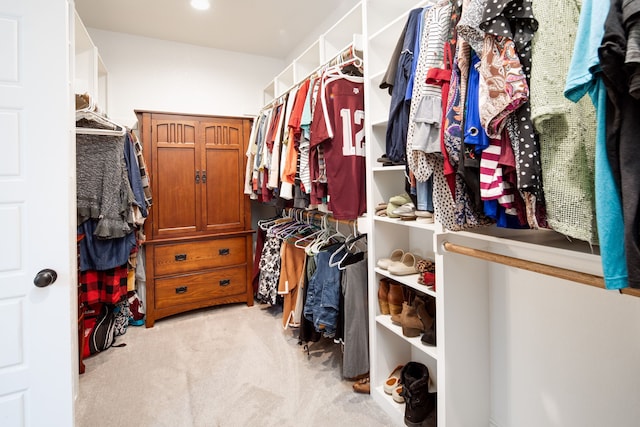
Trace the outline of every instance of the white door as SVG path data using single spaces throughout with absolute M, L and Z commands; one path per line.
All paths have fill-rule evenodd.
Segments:
M 76 308 L 72 301 L 76 298 L 75 247 L 75 161 L 71 83 L 70 7 L 69 0 L 0 0 L 0 427 L 34 426 L 73 426 L 73 395 L 76 382 L 77 350 Z M 34 279 L 39 271 L 48 268 L 58 273 L 54 284 L 41 288 L 34 286 Z

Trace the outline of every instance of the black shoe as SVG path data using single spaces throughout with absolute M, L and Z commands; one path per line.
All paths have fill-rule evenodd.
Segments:
M 429 416 L 432 412 L 436 410 L 436 393 L 429 393 L 429 373 L 428 369 L 424 364 L 417 362 L 409 362 L 402 368 L 400 381 L 403 387 L 402 395 L 405 400 L 405 412 L 404 421 L 406 426 L 413 427 L 423 427 L 423 422 L 432 422 L 428 418 L 435 419 Z

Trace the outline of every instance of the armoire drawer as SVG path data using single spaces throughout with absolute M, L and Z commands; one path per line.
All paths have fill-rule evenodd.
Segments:
M 175 277 L 155 279 L 155 307 L 159 309 L 188 304 L 196 304 L 200 302 L 223 298 L 227 296 L 241 294 L 246 292 L 246 265 L 236 267 L 220 269 L 204 273 L 187 274 Z
M 159 244 L 154 246 L 154 267 L 156 276 L 161 276 L 240 264 L 245 262 L 246 241 L 244 237 L 206 240 L 184 243 Z

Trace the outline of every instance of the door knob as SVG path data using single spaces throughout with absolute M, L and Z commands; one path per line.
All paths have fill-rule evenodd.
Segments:
M 50 285 L 50 284 L 54 283 L 57 278 L 57 275 L 56 271 L 49 269 L 44 269 L 37 273 L 36 277 L 34 278 L 34 282 L 35 286 L 42 288 Z

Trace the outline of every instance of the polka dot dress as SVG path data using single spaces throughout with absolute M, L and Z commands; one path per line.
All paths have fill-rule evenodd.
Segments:
M 528 82 L 530 81 L 531 65 L 531 41 L 538 27 L 538 23 L 533 14 L 532 7 L 532 0 L 487 0 L 480 27 L 484 32 L 491 35 L 510 38 L 514 41 L 521 64 Z M 516 111 L 517 137 L 512 143 L 517 160 L 518 186 L 520 190 L 534 193 L 538 198 L 542 199 L 541 167 L 539 153 L 539 144 L 533 128 L 529 103 L 527 102 Z

